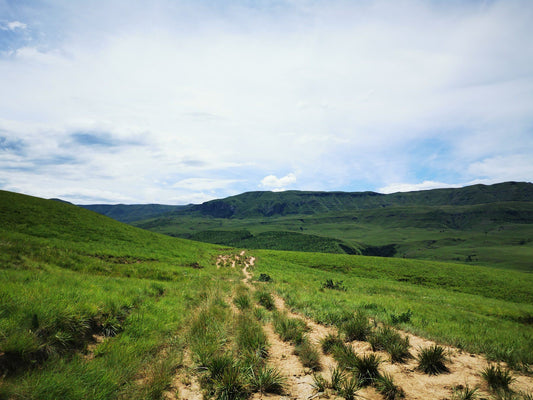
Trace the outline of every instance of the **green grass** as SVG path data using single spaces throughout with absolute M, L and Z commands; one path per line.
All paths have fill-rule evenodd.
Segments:
M 410 310 L 409 322 L 401 323 L 401 328 L 416 334 L 472 352 L 486 354 L 490 359 L 508 362 L 516 368 L 526 367 L 533 362 L 533 327 L 530 322 L 533 315 L 533 275 L 525 273 L 493 269 L 476 266 L 415 260 L 292 252 L 254 251 L 256 258 L 255 274 L 266 273 L 274 279 L 272 286 L 286 301 L 288 306 L 322 323 L 337 324 L 346 318 L 345 314 L 355 313 L 361 310 L 369 316 L 380 322 L 389 323 L 391 314 L 400 315 Z M 342 280 L 347 291 L 319 291 L 325 279 Z
M 417 356 L 417 363 L 418 361 L 417 369 L 427 374 L 432 375 L 449 372 L 449 370 L 446 364 L 448 358 L 445 350 L 442 346 L 435 345 L 425 348 L 421 348 Z
M 279 313 L 246 306 L 247 291 L 242 288 L 240 270 L 215 267 L 217 255 L 235 253 L 234 249 L 173 238 L 138 229 L 68 204 L 0 191 L 0 375 L 5 376 L 0 387 L 0 398 L 19 399 L 73 399 L 159 399 L 183 361 L 184 349 L 188 347 L 194 362 L 207 381 L 206 394 L 221 398 L 247 397 L 253 390 L 250 372 L 264 371 L 266 383 L 268 366 L 257 323 L 270 318 L 289 342 L 303 343 L 306 327 Z M 509 362 L 514 368 L 527 367 L 533 360 L 533 292 L 533 278 L 530 274 L 462 264 L 329 254 L 264 251 L 257 250 L 248 253 L 257 257 L 253 275 L 268 274 L 272 279 L 267 288 L 283 297 L 289 307 L 321 322 L 339 326 L 355 315 L 365 315 L 387 325 L 394 316 L 410 315 L 397 320 L 398 326 L 414 333 L 473 352 L 487 354 L 490 359 Z M 331 350 L 346 366 L 356 371 L 358 357 L 348 351 L 344 344 L 336 344 Z M 346 291 L 320 289 L 328 279 L 342 284 Z M 229 305 L 232 293 L 243 318 L 234 316 Z M 266 289 L 257 299 L 266 305 L 274 303 L 272 297 Z M 486 235 L 496 243 L 496 231 Z M 96 344 L 93 334 L 104 340 Z
M 286 192 L 280 193 L 258 192 L 248 193 L 187 208 L 181 212 L 161 215 L 151 220 L 134 222 L 140 227 L 175 236 L 238 247 L 318 252 L 376 255 L 470 263 L 533 272 L 530 256 L 533 248 L 530 232 L 533 221 L 532 185 L 525 183 L 504 183 L 485 187 L 479 185 L 458 189 L 437 190 L 386 195 L 340 193 Z M 222 209 L 232 212 L 219 214 Z
M 183 336 L 190 308 L 194 307 L 205 290 L 226 290 L 228 278 L 239 279 L 236 271 L 216 270 L 213 261 L 222 249 L 212 246 L 167 237 L 140 230 L 68 204 L 4 192 L 0 192 L 0 329 L 0 373 L 6 376 L 0 389 L 0 397 L 16 399 L 74 399 L 157 398 L 171 381 L 175 368 L 182 362 Z M 89 345 L 93 345 L 93 335 L 104 335 L 103 342 L 89 352 Z M 142 384 L 134 383 L 142 378 Z
M 497 391 L 501 389 L 505 390 L 509 390 L 509 386 L 514 380 L 511 371 L 498 365 L 490 365 L 482 370 L 481 374 L 484 379 L 491 390 Z

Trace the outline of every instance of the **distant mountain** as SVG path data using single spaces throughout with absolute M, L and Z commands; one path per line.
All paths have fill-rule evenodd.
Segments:
M 178 237 L 245 248 L 327 252 L 468 262 L 532 271 L 533 237 L 533 184 L 522 182 L 507 182 L 493 185 L 476 185 L 459 188 L 381 194 L 373 192 L 314 192 L 296 191 L 274 192 L 249 192 L 226 198 L 184 207 L 143 220 L 129 222 L 141 228 Z
M 119 204 L 115 205 L 99 204 L 94 204 L 92 205 L 80 205 L 80 207 L 105 215 L 121 222 L 129 223 L 140 220 L 154 218 L 162 214 L 183 209 L 188 206 L 161 205 L 159 204 L 147 204 L 129 205 Z
M 493 185 L 475 185 L 462 188 L 442 189 L 384 194 L 373 192 L 321 192 L 299 191 L 269 192 L 260 191 L 254 192 L 249 192 L 223 199 L 209 201 L 199 205 L 195 205 L 173 212 L 174 215 L 186 213 L 190 215 L 196 214 L 218 218 L 237 218 L 268 217 L 303 214 L 310 215 L 328 212 L 380 208 L 396 206 L 441 206 L 445 205 L 459 206 L 512 201 L 526 202 L 533 201 L 533 184 L 520 182 L 507 182 Z

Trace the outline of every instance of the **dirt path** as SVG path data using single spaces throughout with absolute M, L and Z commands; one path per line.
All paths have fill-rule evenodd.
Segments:
M 378 352 L 383 362 L 380 367 L 381 371 L 386 372 L 392 375 L 396 384 L 405 390 L 406 399 L 419 400 L 439 400 L 452 398 L 453 388 L 461 386 L 479 387 L 478 395 L 482 398 L 492 398 L 480 373 L 488 364 L 487 360 L 479 355 L 470 354 L 449 346 L 444 346 L 448 352 L 450 361 L 447 365 L 451 372 L 434 376 L 429 376 L 416 370 L 417 363 L 415 358 L 403 364 L 390 364 L 388 354 L 384 352 Z M 271 344 L 272 364 L 278 368 L 288 377 L 288 396 L 292 399 L 307 399 L 314 394 L 311 385 L 313 381 L 312 376 L 309 372 L 304 370 L 296 356 L 292 354 L 294 347 L 281 341 L 274 332 L 271 324 L 267 324 L 265 328 Z M 281 296 L 274 295 L 275 303 L 278 310 L 287 312 L 289 316 L 304 320 L 310 328 L 308 335 L 312 343 L 318 345 L 321 339 L 329 333 L 336 333 L 336 329 L 319 324 L 308 318 L 289 310 Z M 511 387 L 515 392 L 533 392 L 533 377 L 514 373 L 515 380 Z M 400 331 L 403 336 L 408 336 L 410 341 L 412 355 L 416 356 L 420 348 L 432 346 L 437 343 L 409 333 Z M 244 263 L 243 271 L 244 277 L 242 281 L 252 290 L 256 288 L 251 284 L 252 276 L 248 268 L 254 265 L 255 257 Z M 359 391 L 358 395 L 369 400 L 380 400 L 384 398 L 373 388 L 366 388 Z M 329 373 L 331 368 L 336 366 L 336 362 L 330 357 L 322 354 L 323 375 L 329 379 Z M 354 341 L 351 344 L 358 354 L 372 353 L 370 343 Z M 267 396 L 271 398 L 283 398 L 283 396 Z

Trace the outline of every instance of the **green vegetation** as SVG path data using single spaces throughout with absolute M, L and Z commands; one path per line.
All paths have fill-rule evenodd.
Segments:
M 514 379 L 509 369 L 503 368 L 499 365 L 489 365 L 480 373 L 491 389 L 496 391 L 501 389 L 508 390 L 510 385 Z
M 320 343 L 324 352 L 331 352 L 340 365 L 336 379 L 327 385 L 346 398 L 353 398 L 360 386 L 372 384 L 388 398 L 399 398 L 401 390 L 378 373 L 380 361 L 375 354 L 360 356 L 344 340 L 369 340 L 373 348 L 387 351 L 395 363 L 409 358 L 409 344 L 388 323 L 441 343 L 489 356 L 491 360 L 507 362 L 514 369 L 528 369 L 533 359 L 533 275 L 521 272 L 463 264 L 393 258 L 261 250 L 255 250 L 254 275 L 268 277 L 268 284 L 258 282 L 255 294 L 242 284 L 240 269 L 227 265 L 215 267 L 218 255 L 235 253 L 234 249 L 168 237 L 132 227 L 69 204 L 0 191 L 0 376 L 4 376 L 0 390 L 0 398 L 19 399 L 116 399 L 160 399 L 177 373 L 195 373 L 206 397 L 233 399 L 245 398 L 254 392 L 283 392 L 283 376 L 268 364 L 269 346 L 261 325 L 270 320 L 282 339 L 296 344 L 295 351 L 307 368 L 320 369 L 318 352 L 307 339 L 305 322 L 276 310 L 272 292 L 284 298 L 288 307 L 322 323 L 339 327 L 343 340 L 331 335 Z M 322 288 L 328 282 L 345 290 Z M 264 307 L 251 305 L 253 299 Z M 491 375 L 499 375 L 494 366 Z
M 393 377 L 389 374 L 383 373 L 385 374 L 380 375 L 376 381 L 375 384 L 377 391 L 382 394 L 385 400 L 397 400 L 405 397 L 405 394 L 402 388 L 398 386 L 394 383 Z
M 408 258 L 461 262 L 527 271 L 533 271 L 531 256 L 533 245 L 531 234 L 533 219 L 533 185 L 528 183 L 508 182 L 489 186 L 476 185 L 458 189 L 444 189 L 384 195 L 375 193 L 307 192 L 288 191 L 279 193 L 265 192 L 253 192 L 209 202 L 160 215 L 152 219 L 133 221 L 136 226 L 170 235 L 212 243 L 252 249 L 269 249 Z
M 435 375 L 449 371 L 446 365 L 447 358 L 445 349 L 441 346 L 437 345 L 434 345 L 427 348 L 421 348 L 417 356 L 418 365 L 417 369 L 427 374 L 431 375 Z
M 468 386 L 470 385 L 465 385 L 464 387 L 462 386 L 454 388 L 452 398 L 452 400 L 476 400 L 478 397 L 476 392 L 480 389 L 477 387 L 472 388 Z
M 23 399 L 71 399 L 158 398 L 171 381 L 175 370 L 182 361 L 183 337 L 182 333 L 189 307 L 209 288 L 226 287 L 228 278 L 239 276 L 232 270 L 212 268 L 214 259 L 222 250 L 211 246 L 167 237 L 140 230 L 68 204 L 5 192 L 0 192 L 0 213 L 2 217 L 0 228 L 0 375 L 7 375 L 0 388 L 0 398 Z
M 525 368 L 533 362 L 533 327 L 530 322 L 533 315 L 533 276 L 526 273 L 494 269 L 471 265 L 444 263 L 418 260 L 293 252 L 278 252 L 262 250 L 253 252 L 257 258 L 254 274 L 267 273 L 273 278 L 272 288 L 286 300 L 288 306 L 319 322 L 338 326 L 350 315 L 362 312 L 378 322 L 389 324 L 391 314 L 410 313 L 409 321 L 400 323 L 401 328 L 416 334 L 475 353 L 484 353 L 489 359 L 509 362 L 514 368 Z M 346 291 L 320 291 L 321 283 L 328 279 L 343 281 Z

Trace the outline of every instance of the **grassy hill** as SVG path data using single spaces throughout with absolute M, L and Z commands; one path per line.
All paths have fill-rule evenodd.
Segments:
M 152 219 L 131 222 L 134 226 L 174 236 L 240 247 L 303 251 L 314 251 L 402 257 L 459 262 L 467 262 L 533 272 L 533 184 L 508 182 L 489 186 L 476 185 L 458 189 L 443 189 L 386 195 L 371 192 L 357 193 L 327 192 L 252 192 L 185 208 L 180 211 L 162 214 Z
M 238 269 L 216 266 L 217 256 L 240 253 L 227 247 L 174 238 L 133 227 L 70 204 L 0 191 L 0 377 L 0 399 L 158 399 L 163 397 L 177 373 L 198 375 L 209 398 L 221 395 L 219 383 L 204 372 L 216 357 L 232 357 L 242 374 L 255 358 L 247 358 L 240 336 L 243 328 L 265 323 L 274 316 L 268 311 L 237 317 L 230 311 L 229 304 L 242 296 L 251 298 L 241 283 L 242 275 Z M 508 361 L 514 368 L 527 370 L 533 361 L 533 276 L 528 273 L 463 264 L 331 254 L 254 250 L 247 253 L 257 258 L 254 276 L 267 273 L 273 280 L 261 286 L 263 291 L 280 293 L 291 307 L 323 323 L 336 325 L 339 316 L 362 312 L 386 324 L 396 324 L 394 316 L 407 315 L 397 327 L 473 352 L 486 354 L 490 359 Z M 322 289 L 327 279 L 343 282 L 345 291 Z M 319 240 L 319 246 L 336 245 L 340 243 Z

